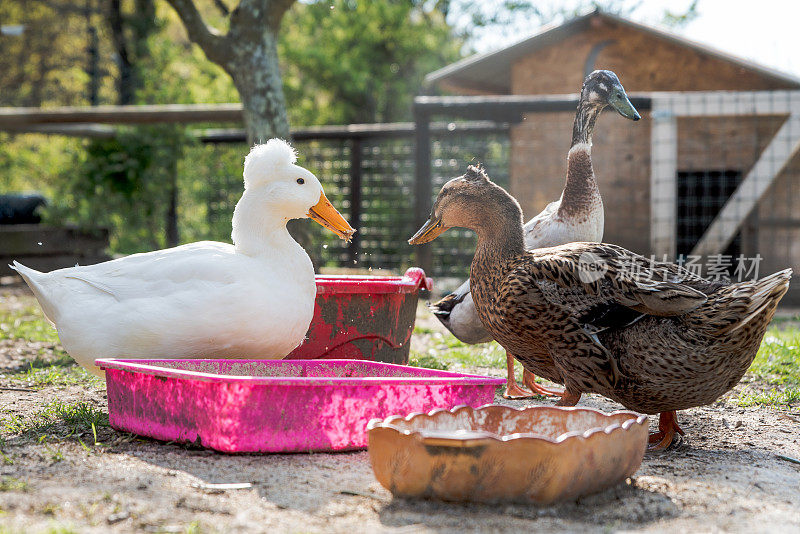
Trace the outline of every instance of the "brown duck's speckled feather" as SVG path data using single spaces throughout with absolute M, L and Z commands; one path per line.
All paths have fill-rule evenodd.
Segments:
M 561 384 L 574 393 L 595 392 L 616 400 L 628 408 L 645 413 L 657 413 L 708 404 L 733 387 L 750 366 L 778 303 L 788 288 L 791 270 L 787 269 L 760 280 L 737 283 L 715 282 L 704 279 L 674 264 L 654 262 L 612 244 L 576 243 L 513 255 L 493 254 L 499 247 L 480 242 L 472 267 L 471 288 L 480 318 L 494 337 L 530 371 Z

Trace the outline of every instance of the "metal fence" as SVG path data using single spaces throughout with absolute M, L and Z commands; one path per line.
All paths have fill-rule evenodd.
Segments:
M 728 276 L 735 280 L 759 277 L 787 267 L 800 270 L 800 156 L 800 91 L 755 91 L 751 92 L 714 92 L 666 93 L 654 95 L 651 134 L 651 252 L 674 258 L 711 277 Z M 794 283 L 782 303 L 800 305 L 800 284 Z
M 683 263 L 704 276 L 740 280 L 758 277 L 790 266 L 800 272 L 800 111 L 800 91 L 715 92 L 657 93 L 631 98 L 645 120 L 633 124 L 609 111 L 597 120 L 593 148 L 593 161 L 605 208 L 605 241 L 616 243 L 641 254 Z M 423 126 L 431 120 L 485 119 L 491 116 L 510 123 L 505 180 L 522 205 L 527 219 L 558 197 L 563 187 L 566 167 L 565 162 L 577 100 L 570 97 L 511 97 L 421 97 L 417 99 L 417 145 L 435 147 L 437 137 Z M 418 190 L 436 189 L 434 170 L 429 177 L 425 148 L 418 151 L 417 174 Z M 435 271 L 450 274 L 462 271 L 445 267 L 437 250 L 432 247 L 422 261 Z M 793 284 L 784 303 L 800 305 L 800 284 Z M 418 223 L 426 217 L 430 206 L 421 194 L 416 213 Z M 472 251 L 467 249 L 458 258 L 468 258 Z
M 679 261 L 698 256 L 705 275 L 723 272 L 736 278 L 739 258 L 746 258 L 749 277 L 788 267 L 800 271 L 800 91 L 763 91 L 759 92 L 657 93 L 631 99 L 645 119 L 634 124 L 609 111 L 597 121 L 592 156 L 605 207 L 605 239 L 640 253 Z M 564 181 L 566 156 L 577 99 L 573 96 L 419 97 L 415 103 L 415 123 L 311 128 L 293 132 L 301 163 L 319 176 L 329 197 L 360 232 L 349 246 L 315 225 L 311 254 L 321 265 L 395 270 L 418 264 L 440 280 L 437 289 L 447 289 L 468 275 L 475 239 L 470 231 L 450 230 L 426 247 L 411 247 L 406 241 L 429 215 L 432 202 L 445 180 L 463 173 L 469 163 L 482 162 L 494 180 L 512 190 L 529 218 L 560 194 Z M 248 148 L 240 131 L 204 131 L 199 137 L 204 143 L 191 148 L 182 166 L 194 165 L 191 172 L 183 171 L 179 193 L 182 240 L 229 239 L 231 211 L 241 194 L 241 164 Z M 171 114 L 199 113 L 197 120 L 211 120 L 205 115 L 213 111 L 213 119 L 238 120 L 237 109 L 170 110 Z M 86 122 L 86 117 L 63 116 L 66 112 L 39 112 L 38 124 Z M 160 119 L 160 110 L 131 110 L 131 121 L 150 122 Z M 794 284 L 784 302 L 800 305 L 800 289 Z M 118 116 L 99 109 L 91 120 L 113 122 Z
M 401 271 L 417 263 L 416 248 L 406 242 L 418 228 L 414 215 L 416 207 L 414 124 L 354 126 L 341 128 L 312 129 L 295 132 L 293 143 L 299 154 L 299 163 L 319 176 L 329 198 L 358 231 L 352 243 L 346 244 L 330 233 L 311 225 L 313 247 L 312 254 L 321 266 Z M 492 178 L 508 187 L 509 142 L 507 125 L 488 121 L 431 123 L 431 182 L 426 194 L 431 200 L 447 180 L 464 172 L 470 163 L 481 162 L 492 172 Z M 241 171 L 228 164 L 224 173 L 211 173 L 205 187 L 193 195 L 183 195 L 184 203 L 205 204 L 212 229 L 210 238 L 224 239 L 224 232 L 229 232 L 230 217 L 241 190 Z M 475 239 L 470 231 L 454 229 L 433 243 L 435 263 L 425 266 L 431 276 L 463 278 L 468 275 Z M 224 160 L 232 155 L 240 161 L 247 149 L 239 135 L 209 135 L 208 140 L 211 145 L 202 148 L 208 160 Z

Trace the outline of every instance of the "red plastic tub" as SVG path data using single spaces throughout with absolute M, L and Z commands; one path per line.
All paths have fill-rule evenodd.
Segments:
M 419 289 L 431 290 L 432 282 L 421 268 L 409 268 L 402 277 L 358 276 L 316 276 L 317 292 L 314 316 L 304 342 L 285 359 L 359 359 L 401 364 L 408 364 L 410 341 L 414 325 Z
M 505 382 L 501 379 L 367 361 L 341 360 L 131 360 L 98 359 L 95 364 L 105 370 L 110 422 L 114 428 L 163 440 L 195 443 L 224 452 L 300 452 L 363 449 L 367 444 L 366 425 L 371 419 L 462 405 L 479 406 L 493 401 L 495 388 Z

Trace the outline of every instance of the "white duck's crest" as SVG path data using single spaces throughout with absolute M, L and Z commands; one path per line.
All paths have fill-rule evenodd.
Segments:
M 283 139 L 274 138 L 263 144 L 254 145 L 246 157 L 244 163 L 244 176 L 245 188 L 258 184 L 272 181 L 280 176 L 281 172 L 276 172 L 296 163 L 297 159 L 297 151 Z

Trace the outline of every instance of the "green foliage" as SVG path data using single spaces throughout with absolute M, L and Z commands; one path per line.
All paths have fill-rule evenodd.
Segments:
M 171 126 L 138 126 L 118 128 L 117 136 L 111 139 L 92 140 L 87 143 L 85 155 L 70 172 L 63 175 L 57 189 L 57 204 L 48 211 L 48 218 L 81 226 L 105 226 L 111 228 L 111 247 L 115 252 L 130 253 L 165 248 L 166 223 L 172 189 L 176 185 L 178 164 L 190 139 L 184 128 Z
M 351 0 L 334 0 L 295 4 L 284 18 L 279 48 L 283 64 L 284 86 L 292 123 L 305 125 L 384 122 L 410 119 L 412 99 L 418 92 L 425 74 L 459 58 L 463 40 L 455 35 L 435 3 L 416 1 L 400 2 L 386 1 L 358 2 Z
M 2 52 L 0 58 L 0 106 L 87 105 L 89 96 L 89 53 L 90 42 L 87 26 L 86 5 L 93 9 L 88 19 L 100 32 L 97 49 L 99 82 L 99 95 L 102 101 L 113 101 L 115 95 L 113 80 L 108 74 L 116 71 L 112 44 L 103 31 L 97 2 L 76 4 L 72 2 L 55 2 L 48 0 L 4 0 L 0 5 L 0 20 L 4 24 L 25 24 L 24 32 L 18 36 L 0 36 Z
M 38 191 L 50 197 L 61 174 L 73 168 L 75 160 L 82 154 L 82 140 L 35 134 L 12 134 L 0 131 L 0 192 L 29 192 Z
M 236 144 L 207 145 L 193 144 L 186 147 L 185 154 L 178 167 L 180 199 L 180 236 L 183 243 L 206 239 L 227 242 L 231 241 L 231 220 L 234 208 L 243 192 L 243 159 L 248 150 L 247 144 Z

